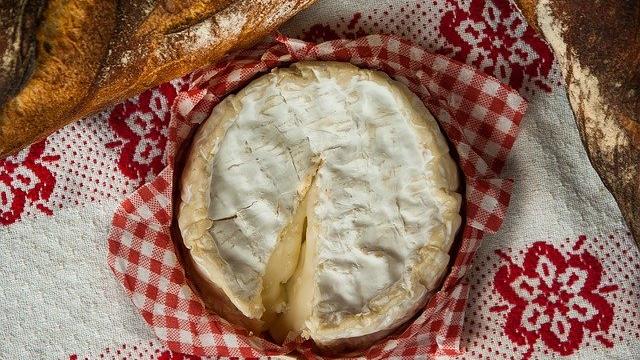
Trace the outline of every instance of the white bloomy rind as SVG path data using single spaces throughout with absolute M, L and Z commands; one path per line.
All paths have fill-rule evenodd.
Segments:
M 447 267 L 449 249 L 461 221 L 457 169 L 435 120 L 419 99 L 404 86 L 380 72 L 361 69 L 346 63 L 324 62 L 302 62 L 264 75 L 220 103 L 197 133 L 183 173 L 181 199 L 178 220 L 184 242 L 198 270 L 221 290 L 245 317 L 265 320 L 274 337 L 282 339 L 290 330 L 312 338 L 321 346 L 331 346 L 347 339 L 373 340 L 384 335 L 415 314 L 438 284 Z

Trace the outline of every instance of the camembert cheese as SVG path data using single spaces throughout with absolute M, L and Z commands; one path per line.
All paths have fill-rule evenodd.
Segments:
M 182 177 L 181 201 L 178 219 L 184 243 L 197 270 L 246 318 L 256 320 L 280 342 L 289 335 L 311 338 L 321 347 L 342 347 L 350 343 L 366 344 L 386 335 L 415 314 L 437 287 L 448 265 L 450 247 L 461 221 L 457 169 L 435 120 L 419 99 L 404 86 L 380 72 L 362 69 L 346 63 L 324 62 L 302 62 L 285 69 L 275 69 L 219 103 L 197 132 Z

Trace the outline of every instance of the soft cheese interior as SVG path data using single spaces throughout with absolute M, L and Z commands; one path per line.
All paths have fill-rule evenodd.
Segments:
M 312 338 L 318 343 L 327 345 L 343 339 L 381 336 L 410 318 L 436 287 L 447 266 L 449 247 L 460 224 L 457 170 L 448 152 L 448 147 L 433 118 L 415 95 L 382 73 L 359 69 L 349 64 L 307 62 L 276 70 L 254 81 L 234 96 L 230 96 L 220 103 L 198 133 L 184 171 L 179 222 L 185 244 L 198 269 L 220 289 L 243 315 L 252 319 L 262 319 L 275 338 L 281 340 L 290 332 Z

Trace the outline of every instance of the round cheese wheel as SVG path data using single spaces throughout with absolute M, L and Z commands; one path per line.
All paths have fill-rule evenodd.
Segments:
M 435 120 L 419 99 L 404 86 L 380 72 L 358 68 L 348 63 L 324 62 L 301 62 L 284 69 L 275 69 L 219 103 L 196 134 L 183 173 L 178 222 L 189 259 L 196 269 L 199 286 L 209 289 L 206 301 L 226 305 L 216 306 L 229 321 L 240 322 L 258 331 L 268 330 L 278 342 L 295 335 L 313 339 L 318 346 L 333 349 L 366 346 L 397 328 L 423 307 L 445 273 L 449 259 L 448 252 L 461 221 L 457 168 Z

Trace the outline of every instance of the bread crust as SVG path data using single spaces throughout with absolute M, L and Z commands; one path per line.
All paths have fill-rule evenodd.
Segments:
M 14 96 L 20 89 L 31 74 L 34 68 L 36 55 L 35 40 L 36 31 L 42 19 L 41 15 L 47 0 L 7 0 L 0 2 L 0 34 L 4 34 L 0 39 L 0 107 L 2 107 L 9 97 Z
M 35 66 L 29 78 L 14 96 L 8 96 L 5 103 L 0 102 L 0 157 L 12 153 L 75 120 L 93 113 L 158 84 L 174 79 L 202 66 L 213 63 L 232 50 L 249 46 L 271 32 L 296 13 L 311 4 L 315 0 L 190 0 L 186 1 L 168 0 L 107 1 L 89 0 L 48 0 L 44 9 L 41 22 L 34 36 Z M 0 12 L 0 22 L 10 16 L 8 12 Z M 8 58 L 16 56 L 14 51 Z

